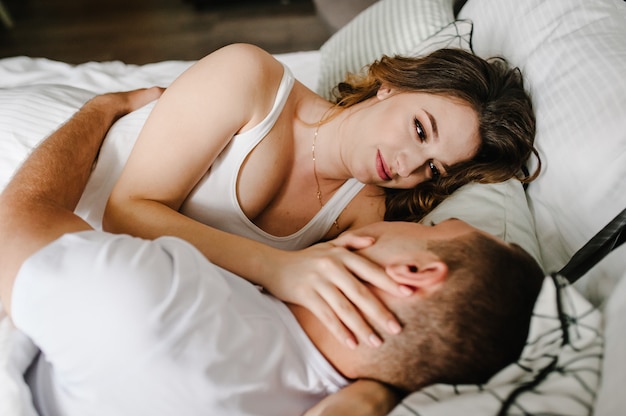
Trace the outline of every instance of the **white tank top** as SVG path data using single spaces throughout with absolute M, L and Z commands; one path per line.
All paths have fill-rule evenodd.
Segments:
M 220 153 L 210 169 L 192 191 L 182 206 L 179 212 L 215 228 L 262 242 L 280 249 L 293 250 L 304 248 L 322 240 L 341 212 L 362 188 L 364 185 L 353 178 L 346 181 L 321 209 L 303 228 L 288 236 L 275 236 L 264 231 L 255 225 L 244 213 L 237 198 L 236 186 L 240 169 L 245 159 L 252 150 L 271 130 L 283 109 L 294 83 L 294 77 L 288 68 L 284 66 L 284 72 L 273 107 L 267 116 L 258 125 L 240 134 L 235 135 L 225 149 Z
M 314 217 L 303 228 L 288 236 L 274 236 L 262 230 L 246 217 L 239 204 L 236 192 L 236 185 L 241 165 L 251 150 L 264 138 L 274 125 L 283 109 L 295 81 L 290 70 L 285 66 L 284 72 L 273 107 L 267 116 L 258 125 L 243 133 L 234 136 L 231 141 L 217 158 L 211 168 L 193 190 L 181 208 L 182 213 L 198 221 L 218 229 L 255 240 L 284 250 L 295 250 L 307 247 L 323 239 L 326 234 L 345 207 L 362 188 L 363 184 L 354 179 L 347 180 Z M 101 230 L 102 218 L 108 197 L 121 172 L 139 133 L 156 102 L 153 102 L 122 118 L 111 127 L 101 148 L 98 161 L 75 212 L 95 228 Z

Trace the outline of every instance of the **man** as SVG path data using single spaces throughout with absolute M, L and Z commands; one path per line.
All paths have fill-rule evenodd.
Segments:
M 527 335 L 530 317 L 544 275 L 532 258 L 517 246 L 508 245 L 456 219 L 430 227 L 409 223 L 378 223 L 343 235 L 328 244 L 350 248 L 384 268 L 391 278 L 414 289 L 414 295 L 397 298 L 370 285 L 369 289 L 402 321 L 401 334 L 384 336 L 383 344 L 375 349 L 362 343 L 353 350 L 338 342 L 318 319 L 301 307 L 280 302 L 244 280 L 208 262 L 193 246 L 177 238 L 165 237 L 152 241 L 94 231 L 73 211 L 83 191 L 103 137 L 114 120 L 158 97 L 159 88 L 96 96 L 83 109 L 33 151 L 0 196 L 0 299 L 18 328 L 31 337 L 42 353 L 27 375 L 40 415 L 169 415 L 173 414 L 196 415 L 296 415 L 355 379 L 373 379 L 407 393 L 433 383 L 481 383 L 519 356 Z

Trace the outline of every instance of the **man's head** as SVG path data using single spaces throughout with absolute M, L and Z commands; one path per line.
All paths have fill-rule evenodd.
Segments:
M 407 298 L 395 297 L 374 287 L 373 291 L 396 315 L 403 325 L 403 330 L 399 335 L 387 336 L 381 348 L 363 348 L 362 377 L 374 378 L 408 391 L 413 391 L 434 383 L 464 384 L 485 382 L 498 371 L 518 358 L 526 341 L 533 308 L 544 278 L 544 273 L 532 257 L 518 246 L 505 243 L 458 220 L 449 220 L 432 227 L 411 223 L 381 223 L 362 228 L 359 233 L 376 237 L 376 243 L 359 253 L 383 266 L 389 275 L 397 281 L 416 289 L 415 294 Z

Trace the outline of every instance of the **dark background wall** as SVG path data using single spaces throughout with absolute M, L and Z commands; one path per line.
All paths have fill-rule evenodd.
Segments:
M 94 61 L 120 60 L 127 63 L 141 64 L 172 59 L 195 60 L 224 45 L 235 42 L 248 42 L 256 44 L 273 53 L 318 49 L 329 36 L 327 28 L 318 16 L 311 0 L 0 0 L 8 11 L 13 22 L 12 29 L 0 23 L 0 58 L 23 55 L 35 57 L 44 57 L 71 63 Z

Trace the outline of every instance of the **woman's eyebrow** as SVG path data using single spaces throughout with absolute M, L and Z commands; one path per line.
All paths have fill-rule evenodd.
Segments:
M 424 111 L 428 118 L 430 122 L 432 129 L 434 139 L 438 139 L 438 128 L 436 119 L 434 117 L 431 113 L 424 109 L 423 111 Z M 450 165 L 441 161 L 440 162 L 444 170 L 444 171 L 448 171 L 450 169 Z
M 438 139 L 438 129 L 437 122 L 433 115 L 426 110 L 424 110 L 429 120 L 431 125 L 434 138 Z

